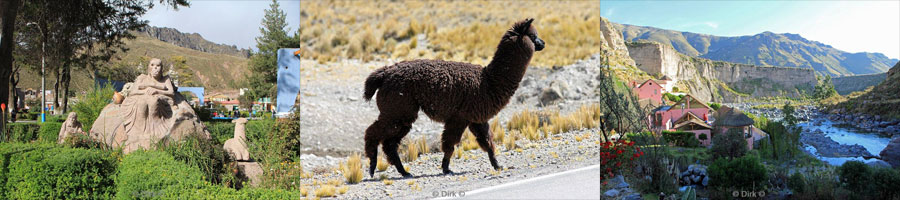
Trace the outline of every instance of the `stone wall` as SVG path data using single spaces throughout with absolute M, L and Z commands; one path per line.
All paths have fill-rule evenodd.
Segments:
M 815 72 L 811 69 L 775 67 L 767 67 L 718 61 L 686 56 L 679 53 L 670 46 L 652 42 L 641 42 L 639 43 L 627 43 L 629 54 L 641 70 L 658 77 L 664 75 L 672 79 L 680 89 L 689 93 L 704 101 L 731 102 L 739 102 L 748 97 L 774 97 L 778 96 L 793 97 L 799 97 L 804 93 L 809 94 L 816 83 Z

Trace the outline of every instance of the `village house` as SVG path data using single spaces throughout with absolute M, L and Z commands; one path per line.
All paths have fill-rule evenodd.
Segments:
M 754 120 L 749 117 L 739 110 L 726 106 L 722 106 L 714 115 L 716 119 L 714 126 L 716 131 L 712 134 L 722 134 L 727 133 L 731 129 L 737 129 L 741 130 L 747 143 L 748 149 L 752 149 L 755 141 L 757 141 L 767 136 L 767 134 L 761 130 L 753 126 Z
M 676 124 L 676 120 L 683 117 L 686 113 L 691 113 L 706 123 L 708 123 L 710 115 L 713 109 L 704 103 L 690 95 L 686 95 L 679 101 L 670 106 L 662 106 L 652 111 L 651 123 L 654 128 L 664 130 L 672 130 Z
M 632 81 L 631 85 L 633 92 L 637 95 L 639 99 L 649 99 L 652 105 L 662 105 L 662 94 L 664 93 L 663 86 L 657 82 L 651 79 L 649 79 L 638 85 L 636 81 Z

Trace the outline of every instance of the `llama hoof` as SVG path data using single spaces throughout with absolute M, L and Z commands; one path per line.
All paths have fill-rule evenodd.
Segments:
M 452 171 L 448 169 L 449 170 L 445 170 L 444 169 L 443 174 L 448 175 L 452 175 L 456 173 Z
M 401 175 L 405 178 L 413 178 L 413 175 L 409 174 L 410 173 L 406 173 Z

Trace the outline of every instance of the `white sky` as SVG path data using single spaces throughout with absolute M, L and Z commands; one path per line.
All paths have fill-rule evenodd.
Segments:
M 268 9 L 272 0 L 240 1 L 210 0 L 192 0 L 189 7 L 179 7 L 177 12 L 166 6 L 157 5 L 141 18 L 149 21 L 150 26 L 175 28 L 184 33 L 198 33 L 205 39 L 217 43 L 231 45 L 235 45 L 239 48 L 250 48 L 255 49 L 255 38 L 261 35 L 259 30 L 264 14 L 264 10 Z M 287 17 L 289 35 L 293 34 L 298 30 L 300 19 L 300 0 L 278 0 L 281 9 Z

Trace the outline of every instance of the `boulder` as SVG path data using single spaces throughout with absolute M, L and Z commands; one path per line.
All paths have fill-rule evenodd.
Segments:
M 888 163 L 895 168 L 900 167 L 900 136 L 893 136 L 889 143 L 879 154 L 881 156 L 882 160 Z

